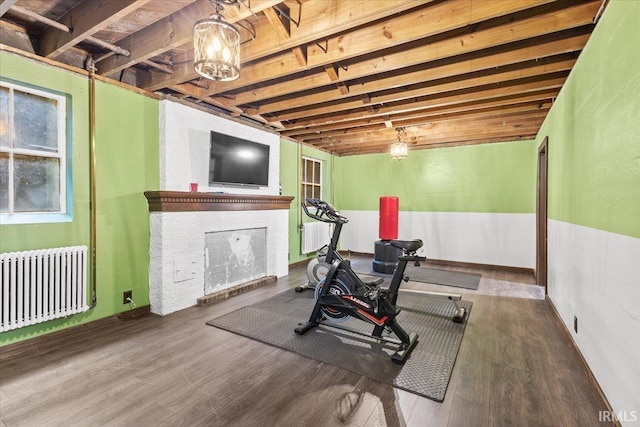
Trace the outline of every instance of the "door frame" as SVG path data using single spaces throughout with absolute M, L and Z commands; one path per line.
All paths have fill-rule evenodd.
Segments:
M 548 203 L 548 136 L 545 136 L 538 149 L 537 168 L 536 216 L 536 283 L 540 286 L 544 286 L 546 296 L 548 293 L 548 282 L 547 243 Z

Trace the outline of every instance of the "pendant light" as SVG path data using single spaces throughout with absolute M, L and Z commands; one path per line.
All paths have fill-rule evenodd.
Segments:
M 215 0 L 216 11 L 210 18 L 197 21 L 194 26 L 194 66 L 197 73 L 205 78 L 218 81 L 229 81 L 236 80 L 240 74 L 240 33 L 232 24 L 225 22 L 220 13 L 222 8 L 220 2 L 230 5 L 236 4 L 238 0 Z
M 391 144 L 390 151 L 392 159 L 397 160 L 401 160 L 406 158 L 408 154 L 408 148 L 407 143 L 401 140 L 401 134 L 404 130 L 403 126 L 396 128 L 397 134 L 397 141 Z

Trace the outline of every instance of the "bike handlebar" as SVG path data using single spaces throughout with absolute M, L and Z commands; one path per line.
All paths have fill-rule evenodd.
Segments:
M 347 218 L 341 215 L 328 203 L 320 199 L 308 198 L 301 204 L 306 215 L 315 220 L 328 223 L 336 223 L 344 224 L 348 222 Z M 310 212 L 307 206 L 307 203 L 315 208 L 315 212 Z

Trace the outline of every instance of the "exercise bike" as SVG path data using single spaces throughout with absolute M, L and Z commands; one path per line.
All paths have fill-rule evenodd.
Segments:
M 316 256 L 308 262 L 306 272 L 307 282 L 294 288 L 296 292 L 302 292 L 306 290 L 315 290 L 318 288 L 318 284 L 323 281 L 331 267 L 331 262 L 336 259 L 340 259 L 346 262 L 350 261 L 343 259 L 339 252 L 337 252 L 337 241 L 335 241 L 331 238 L 331 243 L 324 246 L 317 250 Z M 334 234 L 331 236 L 340 237 Z
M 326 245 L 319 249 L 318 249 L 315 257 L 311 259 L 307 265 L 306 273 L 307 277 L 307 282 L 294 288 L 296 292 L 302 292 L 308 289 L 315 290 L 317 286 L 325 277 L 330 268 L 330 264 L 326 263 L 326 258 L 328 245 Z
M 316 220 L 334 224 L 334 229 L 325 259 L 331 266 L 325 278 L 316 286 L 315 295 L 316 301 L 309 321 L 295 328 L 295 334 L 302 335 L 319 324 L 371 337 L 377 340 L 395 344 L 399 347 L 391 357 L 392 362 L 400 364 L 404 363 L 417 342 L 418 334 L 406 332 L 398 323 L 396 317 L 401 311 L 395 306 L 400 285 L 404 277 L 404 271 L 408 262 L 419 262 L 427 259 L 415 254 L 422 245 L 422 240 L 394 240 L 389 243 L 403 251 L 388 289 L 381 288 L 382 278 L 372 282 L 365 282 L 352 270 L 349 263 L 342 259 L 337 251 L 337 245 L 342 226 L 347 223 L 348 219 L 336 212 L 332 206 L 320 199 L 306 199 L 306 203 L 316 210 L 311 213 L 305 203 L 302 207 L 308 216 Z M 374 325 L 373 332 L 369 334 L 337 324 L 349 317 L 359 319 Z M 381 335 L 385 331 L 394 333 L 397 338 Z
M 296 335 L 302 335 L 316 326 L 321 325 L 354 333 L 397 345 L 397 350 L 391 357 L 392 362 L 400 364 L 404 363 L 417 342 L 418 334 L 406 332 L 395 320 L 400 311 L 396 306 L 399 291 L 422 294 L 450 300 L 456 308 L 451 320 L 458 323 L 464 322 L 467 313 L 464 307 L 460 306 L 461 294 L 455 294 L 415 290 L 400 290 L 401 282 L 410 280 L 404 274 L 408 262 L 413 262 L 416 266 L 427 258 L 415 254 L 423 245 L 422 240 L 391 240 L 390 244 L 404 252 L 399 258 L 388 289 L 379 286 L 384 280 L 380 278 L 370 282 L 365 282 L 351 269 L 349 261 L 342 258 L 337 250 L 337 246 L 342 226 L 348 222 L 347 218 L 339 214 L 330 204 L 318 199 L 306 199 L 306 203 L 315 209 L 312 213 L 304 203 L 303 208 L 306 214 L 313 219 L 334 224 L 333 234 L 324 256 L 324 262 L 330 266 L 325 278 L 315 286 L 315 304 L 309 321 L 295 328 Z M 350 316 L 374 325 L 373 332 L 369 334 L 337 324 L 348 319 Z M 385 331 L 395 334 L 397 338 L 381 335 Z

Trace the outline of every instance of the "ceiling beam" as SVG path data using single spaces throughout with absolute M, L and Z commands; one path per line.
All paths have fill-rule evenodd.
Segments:
M 47 28 L 39 37 L 40 53 L 43 57 L 53 58 L 109 25 L 134 11 L 151 0 L 116 0 L 104 2 L 98 2 L 91 0 L 85 0 L 57 20 L 70 28 L 72 32 L 63 32 L 51 27 Z
M 286 40 L 290 38 L 290 23 L 285 17 L 285 20 L 282 19 L 274 8 L 268 8 L 263 11 L 265 16 L 270 24 L 272 28 L 278 35 L 281 40 Z
M 412 149 L 432 149 L 450 147 L 456 147 L 470 145 L 495 143 L 516 141 L 527 140 L 531 140 L 535 138 L 536 132 L 520 135 L 507 135 L 505 136 L 497 135 L 487 138 L 479 138 L 475 137 L 469 138 L 453 138 L 441 141 L 431 141 L 427 144 L 417 146 L 409 147 L 409 157 Z M 365 146 L 354 148 L 339 150 L 325 150 L 329 151 L 333 154 L 340 156 L 347 156 L 369 154 L 389 153 L 389 146 L 380 145 L 372 148 Z
M 345 34 L 336 34 L 328 39 L 326 52 L 317 46 L 310 47 L 309 65 L 318 67 L 328 63 L 343 63 L 355 57 L 400 45 L 425 39 L 431 36 L 462 28 L 468 27 L 482 22 L 516 13 L 553 2 L 550 0 L 486 1 L 460 0 L 449 0 L 444 2 L 434 3 L 422 8 L 383 21 L 371 23 L 368 27 L 357 28 Z M 422 24 L 416 26 L 417 21 Z
M 285 40 L 281 40 L 273 30 L 268 22 L 257 21 L 256 26 L 257 38 L 249 43 L 242 46 L 241 59 L 243 63 L 257 60 L 261 58 L 273 55 L 278 56 L 278 52 L 318 41 L 329 37 L 337 32 L 343 31 L 411 9 L 435 0 L 388 0 L 380 1 L 360 0 L 349 0 L 347 1 L 313 1 L 303 2 L 300 6 L 300 27 L 291 26 L 291 36 Z M 145 89 L 154 91 L 172 84 L 188 81 L 198 77 L 194 70 L 192 65 L 177 68 L 173 76 L 169 77 L 156 73 L 150 73 L 141 84 Z M 229 90 L 231 84 L 245 78 L 244 64 L 240 79 L 233 82 L 220 82 L 212 93 Z M 252 0 L 252 11 L 257 11 L 253 4 L 257 0 Z
M 401 101 L 406 99 L 422 97 L 440 93 L 474 87 L 558 72 L 571 70 L 577 59 L 577 55 L 561 55 L 539 61 L 534 60 L 502 67 L 498 66 L 479 72 L 465 74 L 446 79 L 444 83 L 434 83 L 428 80 L 419 85 L 396 87 L 392 89 L 369 94 L 369 104 L 380 104 Z M 258 114 L 271 114 L 294 109 L 299 112 L 310 115 L 315 115 L 357 108 L 362 105 L 362 101 L 356 96 L 350 96 L 335 101 L 335 95 L 324 92 L 322 97 L 315 94 L 290 100 L 276 102 L 262 106 L 254 111 Z M 354 85 L 353 91 L 357 92 L 357 85 Z
M 559 90 L 566 79 L 565 77 L 557 77 L 552 79 L 527 83 L 522 83 L 492 88 L 483 88 L 465 93 L 452 93 L 424 100 L 413 100 L 390 106 L 382 106 L 373 114 L 364 108 L 356 109 L 347 113 L 341 112 L 337 114 L 326 114 L 321 116 L 311 117 L 304 117 L 304 121 L 311 122 L 312 121 L 317 124 L 322 123 L 327 123 L 337 119 L 343 120 L 379 116 L 386 116 L 389 114 L 394 114 L 398 115 L 425 109 L 466 103 L 474 101 L 487 100 L 504 97 L 510 95 L 541 91 L 553 89 Z M 280 117 L 275 117 L 272 119 L 280 121 L 289 120 Z
M 0 3 L 0 17 L 1 17 L 18 1 L 16 0 L 2 0 Z
M 550 101 L 542 104 L 538 103 L 529 103 L 520 105 L 495 107 L 488 108 L 480 110 L 464 111 L 458 113 L 434 115 L 427 117 L 422 117 L 412 120 L 408 120 L 398 123 L 401 127 L 417 126 L 418 127 L 427 123 L 432 123 L 462 120 L 471 121 L 490 118 L 508 117 L 525 114 L 536 114 L 542 112 L 546 115 L 551 105 Z M 346 135 L 355 135 L 359 133 L 377 130 L 391 129 L 395 126 L 386 126 L 386 122 L 382 122 L 346 129 L 337 129 L 329 130 L 319 133 L 312 133 L 296 135 L 295 139 L 301 141 L 312 143 L 317 140 L 320 141 L 326 138 L 339 137 Z
M 497 138 L 510 138 L 514 140 L 522 139 L 525 136 L 535 136 L 540 125 L 544 119 L 538 119 L 538 121 L 532 121 L 528 123 L 511 123 L 485 122 L 476 127 L 459 127 L 455 131 L 447 132 L 426 132 L 422 135 L 413 137 L 406 141 L 410 148 L 422 147 L 433 144 L 473 139 L 482 139 L 489 140 Z M 361 147 L 366 147 L 367 150 L 387 150 L 392 142 L 395 142 L 396 138 L 394 134 L 391 138 L 383 138 L 378 140 L 364 139 L 358 142 L 334 142 L 323 144 L 314 144 L 319 148 L 340 153 L 357 150 Z
M 558 90 L 554 88 L 545 90 L 529 92 L 522 94 L 514 94 L 508 93 L 503 96 L 487 99 L 483 99 L 455 104 L 417 110 L 409 113 L 389 114 L 377 116 L 360 118 L 340 117 L 335 120 L 324 123 L 317 123 L 313 120 L 300 120 L 288 125 L 286 130 L 282 132 L 283 135 L 297 138 L 300 133 L 322 132 L 327 130 L 340 129 L 347 129 L 390 120 L 401 125 L 406 122 L 412 123 L 428 121 L 430 117 L 442 114 L 452 114 L 464 112 L 481 110 L 487 108 L 504 108 L 510 105 L 531 102 L 536 102 L 542 105 L 557 96 Z
M 419 126 L 405 127 L 405 134 L 402 139 L 406 142 L 441 136 L 467 134 L 473 132 L 478 132 L 515 129 L 533 124 L 539 125 L 546 115 L 547 111 L 537 111 L 534 113 L 522 112 L 500 117 L 484 117 L 473 120 L 459 119 L 431 123 Z M 379 141 L 386 143 L 396 140 L 396 133 L 394 129 L 381 129 L 370 131 L 360 132 L 325 138 L 321 141 L 314 142 L 314 145 L 321 147 L 331 144 L 373 144 Z
M 418 141 L 408 144 L 409 151 L 417 149 L 437 148 L 477 144 L 510 141 L 533 140 L 536 136 L 539 125 L 524 128 L 520 128 L 517 132 L 500 130 L 492 131 L 488 131 L 481 134 L 473 132 L 469 134 L 465 133 L 434 138 L 424 138 Z M 395 142 L 395 139 L 384 142 L 380 142 L 369 144 L 347 144 L 349 145 L 336 144 L 329 146 L 318 147 L 318 149 L 324 150 L 340 156 L 357 154 L 389 152 L 391 142 Z
M 2 21 L 17 21 L 28 30 L 39 52 L 66 63 L 81 64 L 88 54 L 96 57 L 99 72 L 113 78 L 116 70 L 127 71 L 127 80 L 139 87 L 178 97 L 200 109 L 277 129 L 280 135 L 340 155 L 387 152 L 399 126 L 406 129 L 402 138 L 411 150 L 513 140 L 534 139 L 593 30 L 602 0 L 348 0 L 249 0 L 232 4 L 225 3 L 221 12 L 226 22 L 235 23 L 242 34 L 242 76 L 234 82 L 218 82 L 198 77 L 193 68 L 192 24 L 216 12 L 215 0 L 178 0 L 174 2 L 143 0 L 114 0 L 106 3 L 89 0 L 58 0 L 52 10 L 42 1 L 0 1 L 0 10 L 10 8 Z M 33 8 L 32 15 L 20 15 L 17 4 Z M 105 46 L 95 35 L 119 45 Z M 250 41 L 246 31 L 257 34 Z
M 354 63 L 353 59 L 380 49 L 388 49 L 408 43 L 426 39 L 437 34 L 466 28 L 470 25 L 520 11 L 533 4 L 534 0 L 507 2 L 479 2 L 490 7 L 479 7 L 477 12 L 470 12 L 476 8 L 476 3 L 469 0 L 453 0 L 426 6 L 386 20 L 380 23 L 376 22 L 372 24 L 328 39 L 328 45 L 309 44 L 307 55 L 308 68 L 317 68 L 320 73 L 325 65 L 349 63 L 348 69 L 340 73 L 340 80 L 344 81 L 390 70 L 426 62 L 432 60 L 518 40 L 512 37 L 513 25 L 509 22 L 499 27 L 503 29 L 500 37 L 492 37 L 479 48 L 473 41 L 477 34 L 468 34 L 462 39 L 473 39 L 460 49 L 460 44 L 465 41 L 449 38 L 446 44 L 451 45 L 447 51 L 440 46 L 421 45 L 411 49 L 412 55 L 402 56 L 402 64 L 398 64 L 400 55 L 391 53 L 374 59 Z M 242 75 L 237 81 L 216 85 L 209 91 L 204 93 L 210 95 L 289 76 L 302 71 L 292 56 L 285 54 L 280 54 L 245 66 Z M 308 73 L 304 78 L 291 80 L 292 89 L 317 87 L 331 83 L 329 77 L 320 78 L 311 83 L 311 77 Z M 414 25 L 417 20 L 424 20 L 432 15 L 440 17 L 426 28 Z M 547 4 L 549 0 L 537 0 L 535 4 Z M 336 50 L 343 51 L 339 56 L 331 53 Z M 473 21 L 466 19 L 469 14 L 473 15 Z M 546 34 L 538 28 L 537 35 Z M 394 67 L 387 65 L 388 60 Z M 392 27 L 394 32 L 388 33 Z
M 241 108 L 231 106 L 227 106 L 219 102 L 215 99 L 208 97 L 203 97 L 199 96 L 199 87 L 191 83 L 184 83 L 171 86 L 171 89 L 193 98 L 209 104 L 220 108 L 229 112 L 235 116 L 245 113 Z
M 465 102 L 479 98 L 486 99 L 486 93 L 493 93 L 500 97 L 509 90 L 513 93 L 522 93 L 527 91 L 555 87 L 561 87 L 569 71 L 549 73 L 544 79 L 538 76 L 527 79 L 516 79 L 509 81 L 494 82 L 494 84 L 486 82 L 477 86 L 472 84 L 443 92 L 435 90 L 430 90 L 423 96 L 403 99 L 380 104 L 374 103 L 374 114 L 367 110 L 366 115 L 380 115 L 390 113 L 404 112 L 443 104 L 450 102 Z M 280 121 L 288 121 L 313 116 L 326 118 L 341 115 L 349 116 L 355 113 L 365 111 L 366 107 L 358 100 L 334 105 L 329 105 L 308 109 L 296 110 L 273 115 Z
M 167 51 L 192 42 L 193 38 L 193 26 L 196 21 L 212 14 L 215 10 L 209 0 L 198 0 L 193 3 L 166 17 L 134 33 L 127 36 L 118 42 L 121 47 L 131 52 L 130 57 L 112 56 L 97 63 L 98 73 L 104 75 L 110 75 Z M 284 0 L 252 0 L 252 10 L 241 11 L 235 16 L 226 19 L 231 23 L 236 22 L 262 10 L 282 2 Z M 174 83 L 181 83 L 187 80 L 173 80 Z
M 198 87 L 191 83 L 184 83 L 171 86 L 171 89 L 182 94 L 183 95 L 208 104 L 215 107 L 228 112 L 233 117 L 237 117 L 244 116 L 261 123 L 278 129 L 283 129 L 283 125 L 276 121 L 270 121 L 257 114 L 248 114 L 243 110 L 236 107 L 229 107 L 224 105 L 209 97 L 200 97 L 198 94 Z
M 410 66 L 421 66 L 426 68 L 428 63 L 499 46 L 518 41 L 524 44 L 531 38 L 542 37 L 551 32 L 558 32 L 590 24 L 593 14 L 597 10 L 596 3 L 591 2 L 562 10 L 558 20 L 553 13 L 545 14 L 515 22 L 508 22 L 504 24 L 433 42 L 427 46 L 422 46 L 397 53 L 393 53 L 370 60 L 350 64 L 347 70 L 342 70 L 337 81 L 357 81 L 361 79 L 371 79 L 372 70 L 375 70 L 375 75 L 384 78 L 383 72 L 397 72 Z M 254 97 L 265 96 L 271 91 L 272 96 L 283 96 L 285 92 L 290 94 L 334 84 L 323 71 L 307 73 L 297 78 L 256 89 Z M 350 94 L 357 90 L 357 85 L 352 84 Z M 212 92 L 203 90 L 204 95 Z M 240 99 L 246 99 L 240 93 Z M 279 67 L 264 67 L 274 69 Z M 265 71 L 255 71 L 260 74 Z M 260 100 L 254 98 L 254 103 Z
M 306 68 L 307 64 L 306 51 L 306 46 L 299 46 L 291 49 L 291 51 L 299 66 L 303 68 Z
M 543 60 L 548 57 L 565 53 L 578 52 L 583 48 L 590 35 L 585 29 L 568 30 L 565 37 L 558 39 L 544 36 L 498 47 L 494 47 L 479 51 L 453 57 L 447 60 L 432 62 L 426 64 L 417 70 L 405 69 L 386 75 L 380 75 L 373 79 L 363 78 L 349 81 L 350 89 L 349 96 L 372 93 L 372 92 L 454 76 L 532 60 Z M 277 97 L 281 99 L 288 94 L 295 98 L 297 91 L 306 89 L 308 85 L 299 81 L 288 81 L 277 83 L 234 94 L 234 99 L 225 102 L 237 105 L 256 105 L 265 106 L 269 105 L 269 99 Z M 336 75 L 332 85 L 322 87 L 311 95 L 305 97 L 304 102 L 308 104 L 324 102 L 326 96 L 334 96 L 333 84 L 340 78 Z M 289 100 L 291 108 L 295 108 L 295 100 Z M 279 102 L 285 103 L 286 99 Z
M 349 64 L 348 69 L 340 73 L 340 80 L 345 81 L 362 78 L 385 72 L 397 70 L 438 60 L 524 40 L 585 25 L 592 25 L 593 14 L 597 12 L 600 1 L 594 1 L 578 5 L 514 21 L 507 19 L 500 25 L 481 23 L 476 28 L 472 26 L 470 30 L 424 45 L 419 45 L 394 53 L 387 54 L 383 51 L 374 58 Z M 316 62 L 323 62 L 325 57 L 315 46 L 309 46 L 308 59 L 309 64 Z M 487 2 L 493 4 L 504 4 L 509 2 Z M 289 81 L 293 86 L 298 81 Z M 304 85 L 308 90 L 310 85 Z M 319 57 L 324 59 L 317 59 L 313 57 Z

